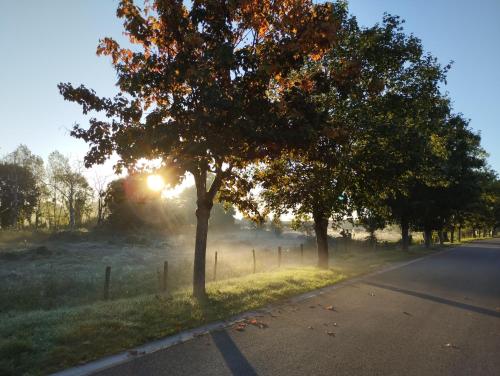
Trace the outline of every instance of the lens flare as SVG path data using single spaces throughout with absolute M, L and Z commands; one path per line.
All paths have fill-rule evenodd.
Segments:
M 160 175 L 149 175 L 147 179 L 147 182 L 148 188 L 154 191 L 161 191 L 165 187 L 165 183 L 163 179 Z

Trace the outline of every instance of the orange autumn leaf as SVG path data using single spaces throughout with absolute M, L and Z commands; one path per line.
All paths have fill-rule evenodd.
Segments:
M 321 59 L 322 55 L 321 53 L 314 53 L 310 55 L 310 58 L 314 61 L 319 61 Z

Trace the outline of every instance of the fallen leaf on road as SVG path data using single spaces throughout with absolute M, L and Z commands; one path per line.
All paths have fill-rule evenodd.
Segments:
M 326 334 L 330 336 L 335 336 L 335 333 L 330 331 L 327 331 Z
M 337 327 L 338 326 L 336 322 L 335 323 L 334 321 L 333 326 Z
M 442 346 L 446 348 L 459 349 L 459 347 L 450 343 L 446 343 L 446 344 Z
M 324 308 L 327 310 L 334 311 L 335 311 L 335 307 L 334 309 L 333 305 L 331 305 Z
M 235 330 L 240 331 L 244 331 L 247 325 L 246 323 L 242 322 L 240 323 L 238 323 L 234 328 Z
M 269 326 L 265 323 L 254 318 L 250 318 L 252 319 L 247 319 L 245 320 L 245 324 L 249 324 L 257 327 L 261 329 L 264 329 L 268 327 Z
M 311 326 L 309 326 L 308 329 L 312 330 L 314 328 Z
M 410 316 L 412 316 L 412 314 L 408 312 L 404 311 L 403 314 Z
M 317 307 L 315 306 L 309 306 L 309 308 L 313 309 Z

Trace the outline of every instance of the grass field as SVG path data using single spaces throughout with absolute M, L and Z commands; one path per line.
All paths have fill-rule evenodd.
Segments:
M 187 235 L 171 237 L 151 236 L 129 236 L 124 238 L 100 237 L 86 233 L 53 236 L 40 234 L 18 233 L 16 237 L 8 233 L 0 233 L 0 272 L 0 279 L 3 283 L 0 293 L 0 313 L 38 309 L 50 309 L 94 303 L 102 300 L 105 270 L 108 265 L 111 269 L 110 297 L 114 299 L 127 298 L 160 292 L 164 261 L 169 261 L 168 289 L 172 293 L 191 284 L 193 238 Z M 253 270 L 252 248 L 256 256 L 256 271 L 269 272 L 278 269 L 278 247 L 282 248 L 282 267 L 315 266 L 316 258 L 314 239 L 295 233 L 286 233 L 278 238 L 269 231 L 234 231 L 229 233 L 211 234 L 207 254 L 207 280 L 213 281 L 215 252 L 218 252 L 217 279 L 226 279 L 249 275 Z M 332 239 L 331 249 L 333 258 L 349 249 L 355 249 L 364 243 L 360 241 L 343 242 Z M 304 257 L 300 257 L 300 244 L 304 244 Z
M 433 251 L 415 247 L 408 253 L 401 252 L 392 242 L 374 249 L 360 241 L 332 242 L 331 270 L 322 271 L 312 267 L 316 261 L 312 239 L 289 234 L 279 238 L 266 234 L 258 234 L 256 241 L 261 247 L 249 243 L 248 239 L 256 239 L 251 233 L 247 239 L 240 233 L 231 240 L 220 241 L 210 247 L 207 270 L 209 302 L 201 305 L 190 297 L 189 288 L 192 261 L 179 243 L 157 240 L 157 244 L 134 244 L 83 239 L 63 240 L 37 239 L 44 246 L 33 244 L 16 244 L 7 249 L 4 242 L 1 257 L 0 276 L 8 288 L 1 290 L 0 298 L 3 303 L 0 312 L 0 375 L 43 374 L 94 359 L 190 328 L 262 306 L 307 291 L 333 284 L 346 278 L 368 272 L 388 264 L 420 256 Z M 169 275 L 169 294 L 159 294 L 157 269 L 166 258 L 171 263 Z M 111 301 L 101 301 L 105 265 L 112 265 Z M 213 253 L 215 248 L 220 253 L 216 281 L 210 281 L 213 277 Z M 283 252 L 281 269 L 277 264 L 277 244 L 282 244 Z M 252 246 L 256 249 L 257 273 L 252 275 Z M 300 242 L 305 245 L 304 259 L 300 255 Z

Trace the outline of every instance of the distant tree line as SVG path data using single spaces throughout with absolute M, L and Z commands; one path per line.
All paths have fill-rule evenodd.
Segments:
M 186 5 L 182 0 L 145 2 L 140 7 L 131 0 L 121 0 L 116 11 L 134 48 L 124 47 L 110 37 L 101 39 L 97 52 L 110 57 L 116 70 L 118 94 L 111 98 L 99 97 L 94 90 L 62 82 L 58 87 L 66 100 L 80 103 L 84 113 L 98 112 L 105 116 L 91 118 L 89 127 L 75 126 L 72 135 L 89 143 L 90 148 L 85 160 L 87 166 L 102 163 L 115 152 L 120 158 L 116 169 L 133 171 L 141 158 L 162 160 L 162 167 L 157 171 L 176 184 L 189 173 L 195 179 L 197 228 L 194 255 L 193 292 L 197 298 L 205 298 L 205 263 L 209 219 L 215 202 L 224 202 L 236 207 L 247 216 L 259 222 L 269 214 L 294 213 L 296 222 L 312 218 L 317 239 L 319 266 L 328 267 L 327 228 L 352 214 L 373 233 L 387 223 L 399 223 L 403 249 L 409 248 L 411 229 L 423 231 L 428 242 L 433 230 L 443 235 L 466 226 L 490 230 L 498 224 L 498 179 L 487 166 L 479 138 L 462 115 L 453 111 L 450 99 L 440 91 L 450 66 L 441 66 L 434 57 L 425 52 L 420 39 L 405 33 L 398 17 L 385 15 L 382 22 L 371 27 L 360 27 L 344 1 L 315 3 L 309 0 L 291 1 L 197 1 Z
M 3 157 L 0 161 L 0 225 L 1 229 L 10 228 L 19 228 L 27 226 L 37 229 L 44 228 L 58 229 L 64 227 L 74 228 L 81 225 L 92 213 L 93 192 L 82 172 L 83 167 L 78 165 L 72 165 L 67 157 L 56 151 L 52 152 L 48 157 L 46 164 L 41 157 L 35 155 L 24 145 L 20 145 L 17 149 Z
M 71 163 L 69 159 L 56 151 L 49 154 L 46 164 L 41 157 L 33 154 L 26 145 L 20 145 L 17 149 L 0 159 L 0 229 L 13 229 L 28 228 L 36 230 L 47 229 L 54 231 L 65 229 L 72 230 L 83 226 L 96 225 L 100 228 L 123 232 L 150 229 L 156 229 L 177 231 L 182 227 L 189 227 L 195 224 L 196 218 L 193 211 L 194 189 L 188 188 L 174 199 L 166 200 L 161 197 L 161 192 L 155 192 L 147 188 L 146 182 L 147 174 L 134 174 L 108 182 L 105 177 L 96 175 L 93 184 L 83 175 L 83 167 L 78 161 Z M 227 228 L 235 225 L 233 206 L 224 208 L 222 204 L 216 204 L 210 225 L 214 228 Z

